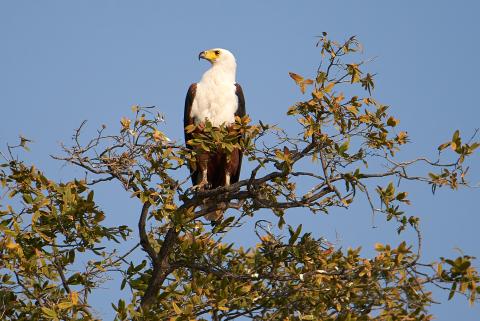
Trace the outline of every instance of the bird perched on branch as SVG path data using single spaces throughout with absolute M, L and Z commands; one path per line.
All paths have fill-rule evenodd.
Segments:
M 193 148 L 188 142 L 192 139 L 195 131 L 200 132 L 204 129 L 206 120 L 210 122 L 213 127 L 227 126 L 235 122 L 235 116 L 245 117 L 245 102 L 242 88 L 236 81 L 236 60 L 232 53 L 225 49 L 217 48 L 200 52 L 199 59 L 206 59 L 212 64 L 211 68 L 204 73 L 200 81 L 191 85 L 188 90 L 185 102 L 184 119 L 184 127 L 191 125 L 197 125 L 193 133 L 185 129 L 185 140 L 188 147 Z M 225 150 L 218 148 L 209 152 L 202 151 L 196 154 L 196 166 L 190 168 L 193 186 L 197 189 L 216 188 L 238 182 L 242 160 L 242 153 L 239 149 L 235 149 L 228 155 Z M 207 219 L 214 221 L 219 219 L 223 213 L 222 209 L 206 215 Z

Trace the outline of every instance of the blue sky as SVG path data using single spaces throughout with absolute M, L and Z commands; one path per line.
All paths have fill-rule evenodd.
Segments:
M 34 140 L 32 151 L 22 156 L 46 171 L 50 177 L 65 180 L 82 172 L 54 161 L 48 155 L 60 153 L 59 142 L 67 142 L 73 131 L 84 119 L 88 119 L 90 133 L 104 123 L 112 130 L 117 129 L 120 117 L 130 115 L 131 104 L 156 105 L 166 116 L 165 134 L 174 139 L 183 139 L 182 118 L 184 97 L 189 84 L 198 80 L 209 65 L 197 60 L 198 51 L 214 47 L 224 47 L 236 54 L 238 66 L 237 79 L 244 89 L 248 112 L 254 121 L 262 120 L 292 129 L 292 120 L 285 115 L 287 108 L 303 97 L 287 74 L 291 71 L 307 76 L 313 76 L 320 57 L 315 47 L 315 36 L 325 31 L 339 41 L 356 34 L 365 47 L 364 54 L 366 58 L 377 57 L 368 70 L 377 73 L 375 95 L 381 102 L 392 106 L 391 112 L 401 120 L 400 127 L 409 132 L 412 142 L 400 156 L 407 158 L 416 155 L 435 156 L 436 146 L 448 140 L 456 128 L 467 136 L 480 126 L 478 100 L 480 66 L 478 62 L 480 24 L 477 17 L 480 7 L 477 1 L 398 1 L 394 3 L 385 1 L 180 1 L 164 3 L 159 1 L 21 1 L 1 0 L 0 8 L 0 146 L 17 141 L 18 133 Z M 421 217 L 424 234 L 424 254 L 427 261 L 446 255 L 456 256 L 454 248 L 459 247 L 469 254 L 480 257 L 477 230 L 480 224 L 476 201 L 479 189 L 463 190 L 453 193 L 442 189 L 433 197 L 428 186 L 407 186 L 413 201 L 410 212 Z M 381 218 L 377 218 L 378 228 L 372 229 L 370 213 L 365 210 L 336 212 L 329 216 L 311 217 L 295 211 L 290 212 L 293 222 L 302 222 L 318 235 L 325 235 L 343 247 L 363 245 L 367 255 L 375 242 L 396 242 L 393 226 L 383 224 Z M 105 186 L 98 189 L 97 200 L 107 212 L 109 224 L 136 224 L 140 205 L 117 196 L 123 192 L 117 187 Z M 432 308 L 439 320 L 478 320 L 479 306 L 471 308 L 464 300 L 454 300 Z M 121 297 L 118 280 L 114 279 L 95 295 L 95 308 L 106 320 L 111 319 L 110 299 Z M 480 156 L 474 156 L 471 172 L 473 181 L 480 181 Z M 447 293 L 437 292 L 435 298 L 444 303 Z M 234 236 L 238 242 L 249 242 L 239 234 Z

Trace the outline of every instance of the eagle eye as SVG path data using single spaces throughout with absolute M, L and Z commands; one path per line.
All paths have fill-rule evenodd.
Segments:
M 220 51 L 219 50 L 215 50 L 215 55 L 219 56 L 220 55 Z

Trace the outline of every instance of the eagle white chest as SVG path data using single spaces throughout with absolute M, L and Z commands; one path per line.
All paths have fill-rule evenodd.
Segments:
M 211 67 L 203 76 L 200 82 L 197 83 L 196 93 L 192 105 L 191 112 L 191 116 L 196 124 L 209 119 L 213 126 L 217 127 L 223 124 L 229 124 L 234 122 L 236 112 L 238 108 L 238 99 L 236 94 L 235 77 L 235 71 L 231 72 L 222 68 Z

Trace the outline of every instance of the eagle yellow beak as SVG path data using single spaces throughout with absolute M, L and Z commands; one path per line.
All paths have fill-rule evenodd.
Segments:
M 213 50 L 207 50 L 199 53 L 199 57 L 198 55 L 199 60 L 202 59 L 209 60 L 207 61 L 213 62 L 217 57 L 217 56 Z

